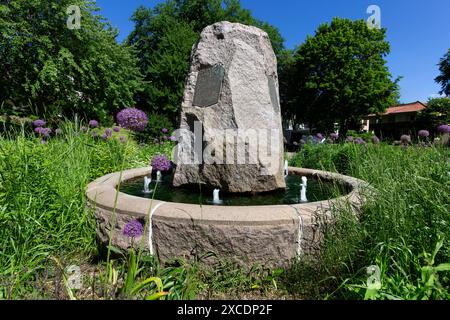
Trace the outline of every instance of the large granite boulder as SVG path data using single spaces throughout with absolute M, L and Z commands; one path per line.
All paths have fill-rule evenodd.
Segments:
M 240 193 L 251 192 L 265 192 L 285 188 L 283 169 L 284 157 L 283 138 L 278 85 L 277 62 L 267 33 L 257 28 L 236 23 L 220 22 L 205 28 L 198 43 L 193 47 L 190 72 L 186 84 L 182 106 L 180 130 L 176 134 L 179 142 L 175 154 L 176 169 L 173 181 L 174 186 L 192 185 L 201 184 L 211 188 L 218 188 L 226 192 Z

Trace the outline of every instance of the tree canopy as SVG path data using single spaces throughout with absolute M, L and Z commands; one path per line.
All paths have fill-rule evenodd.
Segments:
M 434 80 L 441 85 L 442 89 L 441 94 L 446 94 L 444 95 L 450 96 L 450 48 L 448 51 L 440 61 L 439 65 L 440 75 Z
M 443 98 L 434 98 L 429 100 L 427 104 L 427 108 L 420 113 L 418 120 L 422 127 L 422 128 L 427 129 L 432 131 L 436 131 L 437 127 L 444 124 L 450 124 L 450 98 L 447 97 Z
M 181 104 L 185 80 L 189 70 L 190 55 L 192 47 L 198 39 L 201 31 L 207 26 L 216 22 L 223 21 L 238 22 L 259 27 L 269 33 L 275 53 L 280 53 L 283 49 L 284 40 L 276 28 L 266 23 L 253 18 L 249 10 L 243 9 L 238 0 L 170 0 L 158 5 L 154 8 L 139 7 L 135 12 L 132 18 L 135 24 L 135 28 L 128 38 L 127 43 L 135 48 L 138 53 L 140 72 L 144 74 L 146 83 L 144 91 L 138 94 L 136 98 L 138 106 L 144 110 L 168 115 L 173 119 L 178 117 Z
M 76 113 L 86 117 L 109 118 L 111 113 L 122 107 L 132 105 L 135 93 L 142 87 L 142 78 L 137 67 L 137 60 L 132 48 L 119 45 L 116 40 L 117 33 L 100 15 L 95 14 L 98 10 L 94 1 L 84 0 L 64 0 L 56 1 L 34 0 L 9 0 L 0 2 L 0 106 L 3 102 L 3 112 L 33 114 L 50 118 L 60 115 L 70 116 Z M 79 29 L 68 29 L 67 22 L 69 15 L 66 10 L 72 5 L 79 6 L 81 13 L 81 24 Z
M 293 64 L 289 69 L 289 80 L 290 86 L 287 90 L 289 99 L 285 106 L 286 113 L 295 118 L 297 122 L 306 122 L 316 129 L 331 132 L 335 123 L 339 123 L 342 135 L 349 129 L 359 129 L 362 116 L 372 113 L 382 112 L 398 98 L 398 80 L 392 80 L 385 59 L 386 55 L 390 53 L 390 44 L 385 40 L 386 30 L 369 29 L 364 21 L 354 21 L 347 19 L 334 18 L 331 23 L 322 24 L 317 30 L 314 36 L 309 36 L 304 43 L 297 48 L 293 57 Z

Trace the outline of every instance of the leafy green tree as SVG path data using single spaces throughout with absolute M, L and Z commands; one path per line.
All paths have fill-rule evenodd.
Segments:
M 290 50 L 286 49 L 281 51 L 278 56 L 278 65 L 279 85 L 280 101 L 282 113 L 282 117 L 285 122 L 291 121 L 295 122 L 295 113 L 291 111 L 295 109 L 295 101 L 296 93 L 291 91 L 296 87 L 292 85 L 294 80 L 295 74 L 294 70 L 295 62 L 294 50 Z
M 450 48 L 448 51 L 440 61 L 439 65 L 439 69 L 441 74 L 435 79 L 437 83 L 439 83 L 442 87 L 441 95 L 442 94 L 446 94 L 444 95 L 450 96 Z
M 330 24 L 326 23 L 319 26 L 314 36 L 309 36 L 303 44 L 299 46 L 295 53 L 295 62 L 293 68 L 290 111 L 298 121 L 303 121 L 322 131 L 332 131 L 334 123 L 339 123 L 341 136 L 344 136 L 349 129 L 359 129 L 362 116 L 372 113 L 382 112 L 398 98 L 398 91 L 397 80 L 393 81 L 390 74 L 384 58 L 390 51 L 390 44 L 385 40 L 386 30 L 369 29 L 364 21 L 354 21 L 347 19 L 334 18 Z
M 144 110 L 168 115 L 172 119 L 176 119 L 179 115 L 179 108 L 181 104 L 185 80 L 189 70 L 190 53 L 194 44 L 198 41 L 200 32 L 207 26 L 219 21 L 239 22 L 244 24 L 257 26 L 265 30 L 270 35 L 275 52 L 278 53 L 282 51 L 284 41 L 278 30 L 268 24 L 253 18 L 249 10 L 241 8 L 239 0 L 169 0 L 152 8 L 140 7 L 134 13 L 132 20 L 135 24 L 135 28 L 128 38 L 127 43 L 135 48 L 138 53 L 140 72 L 144 74 L 146 83 L 144 91 L 137 94 L 136 99 L 138 106 Z
M 450 124 L 450 98 L 446 97 L 447 98 L 434 98 L 429 100 L 427 104 L 427 108 L 421 112 L 418 118 L 418 122 L 423 128 L 431 131 L 435 131 L 439 125 L 446 124 Z
M 116 43 L 117 32 L 100 16 L 95 14 L 98 9 L 93 1 L 85 0 L 61 0 L 57 1 L 35 0 L 9 0 L 0 2 L 0 103 L 4 102 L 4 111 L 11 113 L 29 113 L 50 118 L 61 116 L 71 116 L 75 113 L 87 117 L 108 118 L 110 113 L 120 108 L 133 104 L 133 97 L 143 84 L 133 49 Z M 80 7 L 81 21 L 80 29 L 69 29 L 67 22 L 72 12 L 66 12 L 71 4 Z

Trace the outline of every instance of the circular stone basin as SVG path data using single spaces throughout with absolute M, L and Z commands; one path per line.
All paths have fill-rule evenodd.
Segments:
M 131 195 L 149 199 L 153 198 L 161 201 L 194 204 L 204 204 L 230 206 L 244 206 L 285 205 L 297 204 L 300 202 L 301 176 L 297 175 L 290 175 L 285 179 L 287 187 L 286 190 L 260 194 L 232 194 L 220 193 L 221 204 L 214 204 L 213 199 L 212 191 L 196 186 L 189 188 L 175 188 L 171 185 L 172 179 L 172 175 L 162 175 L 162 180 L 156 187 L 156 179 L 153 179 L 149 187 L 149 192 L 144 192 L 144 176 L 126 181 L 120 186 L 120 190 L 125 193 Z M 319 179 L 309 179 L 307 186 L 307 202 L 314 202 L 326 200 L 347 194 L 350 191 L 344 185 L 327 180 L 323 181 Z
M 129 186 L 140 182 L 143 188 L 142 178 L 150 173 L 150 168 L 140 168 L 107 175 L 96 180 L 88 185 L 86 193 L 88 206 L 93 209 L 97 223 L 97 236 L 102 248 L 107 247 L 111 234 L 112 245 L 123 250 L 142 245 L 152 254 L 156 255 L 162 263 L 177 258 L 189 260 L 213 251 L 214 256 L 207 259 L 206 263 L 213 262 L 216 258 L 229 260 L 246 267 L 250 267 L 257 264 L 273 267 L 286 267 L 295 256 L 303 254 L 313 254 L 320 246 L 322 236 L 323 224 L 331 221 L 331 212 L 334 207 L 344 206 L 358 213 L 365 200 L 363 191 L 370 187 L 367 183 L 358 179 L 334 173 L 300 168 L 288 168 L 293 180 L 305 175 L 308 179 L 308 190 L 317 181 L 331 185 L 339 185 L 341 189 L 349 192 L 344 195 L 321 201 L 298 204 L 221 206 L 162 201 L 148 199 L 118 191 L 118 185 Z M 133 220 L 137 220 L 144 224 L 149 221 L 147 231 L 139 238 L 131 239 L 123 234 L 124 225 Z M 110 231 L 113 222 L 115 228 Z

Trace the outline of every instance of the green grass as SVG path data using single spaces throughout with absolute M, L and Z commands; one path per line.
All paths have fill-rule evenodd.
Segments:
M 293 165 L 341 172 L 368 181 L 376 190 L 377 196 L 371 199 L 364 209 L 359 221 L 347 210 L 340 210 L 334 213 L 337 219 L 337 223 L 326 227 L 324 248 L 320 256 L 313 261 L 302 260 L 286 273 L 285 280 L 290 292 L 311 298 L 336 298 L 423 299 L 450 299 L 449 280 L 449 273 L 445 263 L 450 262 L 450 161 L 448 148 L 404 148 L 385 145 L 371 145 L 363 146 L 351 144 L 335 145 L 309 146 L 293 158 Z M 367 268 L 372 265 L 380 267 L 381 288 L 367 292 Z M 436 259 L 430 259 L 430 253 L 434 252 L 442 238 L 442 245 L 436 253 Z M 430 271 L 429 267 L 442 265 Z
M 131 256 L 113 260 L 110 264 L 98 260 L 94 218 L 85 206 L 85 187 L 91 180 L 106 174 L 124 169 L 146 166 L 154 154 L 170 154 L 172 144 L 137 145 L 130 136 L 127 144 L 121 144 L 115 137 L 108 142 L 91 138 L 89 133 L 74 134 L 77 126 L 67 122 L 63 127 L 64 134 L 44 145 L 34 135 L 18 132 L 10 136 L 0 136 L 0 274 L 0 299 L 43 298 L 68 299 L 70 295 L 61 284 L 65 278 L 55 261 L 59 261 L 63 267 L 73 264 L 81 266 L 86 289 L 74 293 L 77 299 L 122 299 L 151 297 L 159 285 L 166 293 L 165 299 L 220 298 L 254 298 L 365 299 L 449 299 L 450 225 L 450 181 L 449 150 L 442 148 L 404 148 L 385 145 L 373 145 L 361 146 L 352 144 L 308 146 L 293 157 L 291 165 L 341 172 L 370 182 L 377 192 L 377 196 L 369 201 L 364 208 L 359 220 L 348 210 L 342 208 L 335 211 L 336 222 L 332 225 L 325 225 L 325 238 L 322 252 L 315 259 L 305 258 L 295 262 L 288 270 L 272 270 L 257 266 L 248 271 L 224 260 L 211 267 L 206 267 L 199 261 L 188 263 L 179 260 L 162 267 L 151 257 L 143 255 L 137 267 Z M 381 286 L 367 290 L 367 266 L 379 266 Z M 134 286 L 146 279 L 152 279 L 144 291 L 134 291 Z M 130 270 L 134 270 L 136 277 L 130 278 Z
M 8 282 L 8 296 L 15 297 L 32 290 L 36 275 L 45 269 L 47 260 L 53 256 L 64 259 L 68 262 L 78 256 L 90 256 L 96 254 L 95 235 L 95 222 L 92 215 L 85 207 L 85 188 L 90 181 L 105 174 L 118 171 L 123 161 L 127 168 L 147 166 L 153 154 L 168 153 L 171 149 L 171 144 L 140 147 L 130 140 L 127 144 L 121 144 L 116 138 L 106 141 L 92 139 L 89 133 L 73 134 L 77 130 L 72 123 L 66 123 L 63 127 L 64 134 L 60 137 L 50 139 L 48 144 L 41 144 L 40 139 L 22 132 L 12 138 L 0 137 L 0 244 L 0 282 Z

